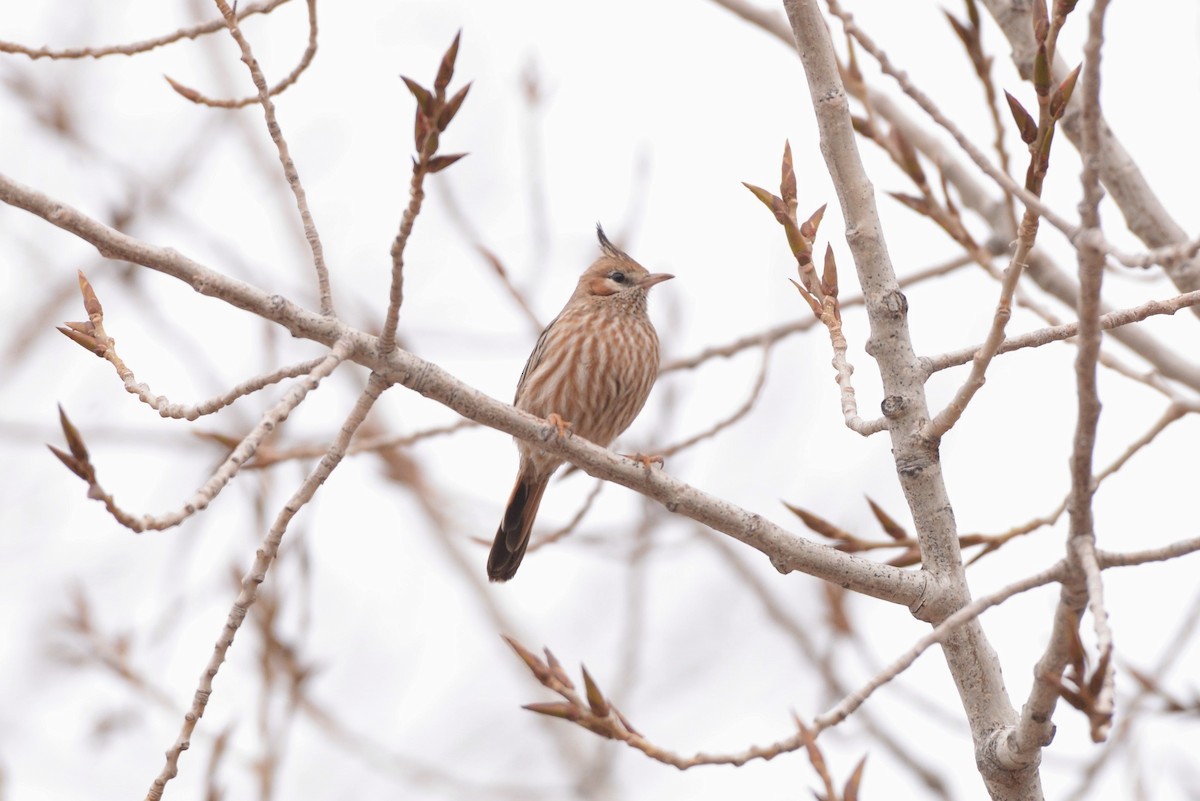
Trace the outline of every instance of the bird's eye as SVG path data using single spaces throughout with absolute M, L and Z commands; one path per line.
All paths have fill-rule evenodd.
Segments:
M 626 282 L 626 275 L 622 272 L 618 271 L 614 271 L 609 274 L 608 278 L 613 281 L 619 284 Z

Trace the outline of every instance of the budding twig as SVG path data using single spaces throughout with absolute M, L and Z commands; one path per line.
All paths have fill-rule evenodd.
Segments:
M 381 354 L 386 355 L 394 348 L 400 308 L 403 302 L 404 256 L 407 244 L 424 199 L 424 183 L 426 176 L 445 169 L 464 157 L 465 153 L 437 155 L 440 137 L 459 110 L 470 88 L 470 82 L 451 97 L 446 98 L 446 91 L 453 75 L 461 34 L 461 30 L 455 37 L 441 60 L 432 92 L 413 80 L 403 76 L 402 80 L 417 101 L 414 120 L 414 143 L 417 154 L 414 158 L 409 191 L 409 202 L 402 216 L 399 229 L 391 247 L 392 273 L 388 307 L 380 338 Z
M 50 445 L 55 455 L 73 472 L 89 484 L 88 496 L 103 503 L 111 516 L 119 523 L 137 533 L 153 530 L 164 530 L 178 525 L 210 504 L 255 453 L 261 442 L 274 431 L 321 381 L 333 372 L 352 350 L 347 340 L 337 342 L 332 350 L 286 392 L 281 399 L 263 414 L 258 423 L 239 443 L 211 476 L 179 510 L 161 515 L 135 515 L 119 507 L 113 498 L 100 484 L 81 436 L 60 408 L 61 424 L 69 447 L 70 455 Z
M 833 351 L 832 363 L 840 391 L 841 404 L 846 426 L 864 437 L 887 429 L 886 419 L 866 421 L 859 416 L 852 376 L 854 369 L 847 357 L 848 344 L 843 333 L 836 261 L 831 247 L 827 245 L 822 272 L 818 277 L 812 257 L 816 235 L 826 207 L 820 207 L 802 224 L 796 216 L 798 206 L 796 177 L 793 168 L 790 144 L 785 142 L 781 171 L 780 197 L 756 185 L 743 183 L 773 214 L 784 230 L 790 248 L 796 260 L 800 281 L 789 279 L 800 293 L 815 317 L 828 331 Z

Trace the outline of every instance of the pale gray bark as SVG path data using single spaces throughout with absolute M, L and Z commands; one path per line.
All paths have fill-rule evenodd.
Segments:
M 906 300 L 900 289 L 890 260 L 874 200 L 874 190 L 862 165 L 843 87 L 825 20 L 814 0 L 784 0 L 807 79 L 820 133 L 821 148 L 846 220 L 846 235 L 864 293 L 871 331 L 866 350 L 877 362 L 885 393 L 884 403 L 898 476 L 914 520 L 922 551 L 922 572 L 929 577 L 926 594 L 910 608 L 917 617 L 936 625 L 970 602 L 953 511 L 942 475 L 937 442 L 924 436 L 930 417 L 924 386 L 924 375 L 909 336 Z M 992 797 L 998 801 L 1025 801 L 1042 798 L 1037 754 L 1026 764 L 1002 761 L 999 746 L 1017 720 L 1006 690 L 998 659 L 976 619 L 952 633 L 941 645 L 971 727 L 978 767 Z

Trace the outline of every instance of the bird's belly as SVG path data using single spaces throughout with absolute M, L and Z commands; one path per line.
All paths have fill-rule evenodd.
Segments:
M 519 407 L 542 418 L 556 413 L 571 424 L 572 432 L 605 447 L 629 426 L 646 401 L 658 369 L 657 341 L 641 332 L 622 329 L 618 331 L 595 331 L 582 338 L 569 357 L 556 364 L 545 364 L 549 370 L 546 375 L 529 377 L 545 386 L 547 391 L 530 394 Z

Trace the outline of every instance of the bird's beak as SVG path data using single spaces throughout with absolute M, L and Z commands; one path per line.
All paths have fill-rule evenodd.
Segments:
M 665 273 L 653 273 L 646 276 L 639 284 L 639 288 L 648 289 L 657 284 L 676 277 L 674 275 Z

